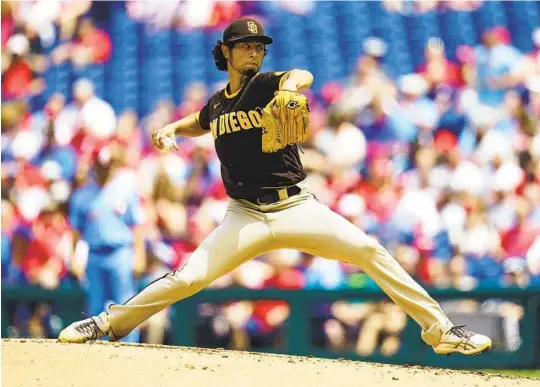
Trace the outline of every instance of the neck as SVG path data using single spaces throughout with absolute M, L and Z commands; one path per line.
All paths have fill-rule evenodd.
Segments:
M 229 86 L 229 94 L 233 94 L 240 90 L 245 81 L 247 77 L 238 72 L 230 66 L 228 66 Z

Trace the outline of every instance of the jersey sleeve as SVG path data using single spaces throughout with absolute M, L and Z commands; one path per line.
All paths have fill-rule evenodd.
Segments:
M 274 92 L 280 89 L 284 80 L 286 76 L 291 70 L 287 71 L 281 71 L 261 73 L 257 76 L 256 80 L 257 84 L 261 87 L 268 88 L 269 91 Z
M 211 105 L 210 98 L 207 103 L 200 111 L 197 117 L 196 118 L 202 128 L 206 130 L 210 130 L 210 103 Z

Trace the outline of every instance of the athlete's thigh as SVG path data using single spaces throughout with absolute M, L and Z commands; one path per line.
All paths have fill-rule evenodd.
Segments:
M 365 234 L 362 230 L 337 213 L 333 212 L 330 208 L 316 200 L 312 198 L 299 205 L 280 212 L 272 224 L 272 230 L 280 246 L 296 249 L 327 258 L 337 259 L 349 262 L 357 260 L 359 255 L 366 254 L 372 252 L 377 243 L 374 239 Z
M 270 249 L 272 241 L 270 229 L 264 220 L 264 215 L 251 214 L 237 208 L 233 209 L 229 208 L 222 223 L 208 235 L 190 257 L 187 263 L 182 270 L 182 274 L 188 276 L 198 282 L 209 283 L 232 270 L 244 262 L 264 253 Z

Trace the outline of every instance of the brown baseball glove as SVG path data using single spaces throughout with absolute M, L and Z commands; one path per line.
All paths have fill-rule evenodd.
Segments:
M 302 143 L 307 140 L 309 133 L 309 126 L 310 122 L 308 101 L 305 95 L 297 91 L 279 90 L 265 108 L 260 110 L 263 131 L 262 140 L 262 151 L 266 153 L 272 153 L 285 148 L 286 146 L 297 143 Z

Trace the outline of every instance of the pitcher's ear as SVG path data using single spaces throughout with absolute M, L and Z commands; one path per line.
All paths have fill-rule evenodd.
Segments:
M 229 59 L 230 51 L 230 50 L 228 46 L 223 44 L 222 46 L 221 44 L 221 50 L 223 54 L 223 56 L 227 59 Z

